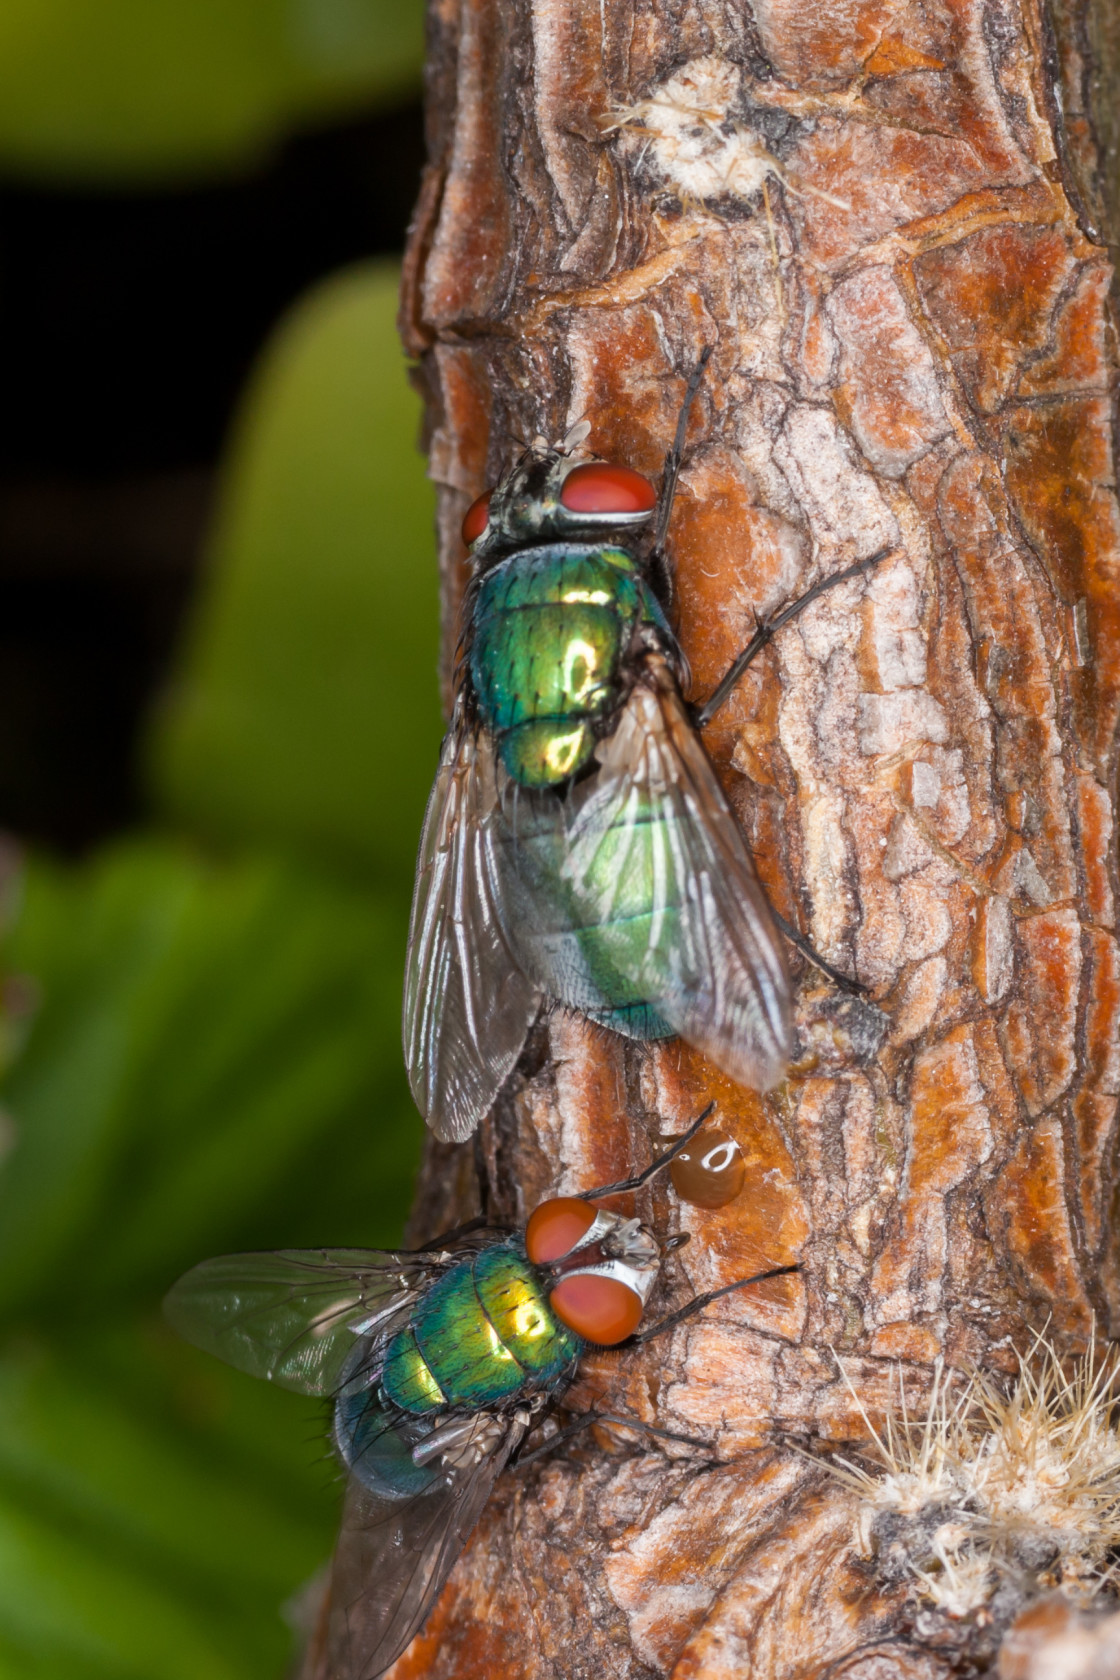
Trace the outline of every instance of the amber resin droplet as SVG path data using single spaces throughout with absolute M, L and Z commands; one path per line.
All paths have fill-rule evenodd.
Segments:
M 742 1190 L 746 1176 L 746 1167 L 739 1145 L 728 1134 L 716 1129 L 704 1129 L 673 1159 L 669 1170 L 672 1183 L 680 1199 L 707 1209 L 721 1208 L 736 1198 Z

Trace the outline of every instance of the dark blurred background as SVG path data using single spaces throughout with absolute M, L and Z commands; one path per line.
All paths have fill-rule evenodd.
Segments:
M 422 8 L 411 0 L 9 0 L 0 13 L 0 1558 L 0 1680 L 280 1680 L 296 1651 L 307 1583 L 329 1556 L 340 1495 L 316 1405 L 245 1379 L 175 1341 L 161 1319 L 159 1299 L 178 1273 L 209 1253 L 308 1244 L 387 1246 L 399 1241 L 422 1135 L 400 1064 L 400 989 L 413 857 L 440 733 L 432 496 L 417 447 L 420 413 L 394 331 L 399 257 L 422 163 Z
M 314 281 L 361 257 L 401 253 L 423 161 L 423 116 L 417 96 L 405 104 L 283 139 L 259 167 L 232 180 L 147 190 L 0 180 L 0 585 L 0 824 L 71 851 L 135 820 L 144 807 L 136 776 L 136 734 L 146 701 L 164 674 L 199 561 L 220 452 L 248 372 L 277 319 Z

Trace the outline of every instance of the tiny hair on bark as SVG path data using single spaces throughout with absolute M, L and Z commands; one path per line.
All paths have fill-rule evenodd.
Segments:
M 754 661 L 703 737 L 777 913 L 866 993 L 846 996 L 791 948 L 798 1040 L 786 1081 L 766 1096 L 739 1088 L 680 1040 L 634 1044 L 558 1007 L 544 1011 L 493 1110 L 468 1145 L 429 1143 L 409 1234 L 417 1243 L 476 1214 L 516 1225 L 542 1200 L 637 1173 L 710 1102 L 745 1156 L 747 1190 L 719 1210 L 681 1204 L 662 1174 L 632 1204 L 657 1231 L 691 1233 L 666 1262 L 655 1316 L 752 1272 L 798 1260 L 803 1271 L 724 1298 L 646 1346 L 587 1356 L 559 1422 L 599 1411 L 707 1442 L 704 1452 L 602 1423 L 504 1475 L 421 1636 L 391 1671 L 395 1680 L 561 1680 L 592 1675 L 752 1680 L 930 1680 L 1004 1657 L 1006 1674 L 1044 1675 L 1046 1639 L 1077 1643 L 1079 1605 L 1047 1599 L 1049 1568 L 1014 1605 L 944 1576 L 973 1562 L 943 1534 L 917 1569 L 896 1567 L 884 1517 L 870 1546 L 862 1490 L 834 1461 L 886 1476 L 873 1440 L 978 1377 L 990 1408 L 1042 1359 L 1036 1387 L 1120 1330 L 1116 1136 L 1120 1042 L 1114 817 L 1120 696 L 1120 539 L 1113 455 L 1115 364 L 1108 238 L 1117 187 L 1098 160 L 1116 156 L 1116 8 L 1056 9 L 1045 0 L 843 0 L 652 6 L 635 0 L 431 0 L 427 101 L 430 158 L 406 256 L 401 329 L 427 401 L 430 472 L 439 490 L 445 696 L 449 701 L 467 561 L 462 514 L 537 434 L 555 440 L 586 419 L 590 451 L 658 480 L 687 381 L 705 346 L 713 350 L 692 414 L 667 546 L 676 624 L 700 705 L 762 620 L 826 575 L 887 547 L 885 561 L 811 603 Z

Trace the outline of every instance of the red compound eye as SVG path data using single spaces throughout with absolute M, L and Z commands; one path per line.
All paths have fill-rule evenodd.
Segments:
M 570 1329 L 587 1341 L 604 1346 L 611 1346 L 625 1340 L 637 1327 L 643 1315 L 643 1302 L 636 1292 L 617 1279 L 593 1274 L 578 1274 L 561 1279 L 549 1295 L 550 1304 L 556 1316 Z
M 574 1197 L 560 1197 L 543 1202 L 530 1217 L 525 1232 L 525 1246 L 529 1259 L 535 1264 L 546 1264 L 570 1253 L 591 1226 L 596 1215 L 595 1210 L 586 1202 Z
M 463 541 L 469 547 L 481 537 L 488 523 L 491 492 L 487 491 L 473 502 L 467 511 L 461 527 Z
M 574 467 L 564 480 L 560 498 L 563 506 L 571 511 L 583 513 L 644 513 L 652 511 L 657 501 L 656 491 L 643 476 L 629 468 L 608 463 L 587 463 Z

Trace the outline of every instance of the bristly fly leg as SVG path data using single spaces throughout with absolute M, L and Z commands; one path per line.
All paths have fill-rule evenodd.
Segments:
M 822 579 L 767 621 L 760 623 L 747 645 L 733 662 L 706 703 L 693 711 L 693 723 L 698 730 L 704 729 L 728 699 L 747 668 L 780 629 L 798 615 L 812 602 L 836 586 L 868 571 L 894 552 L 894 546 L 888 546 L 842 570 Z M 844 975 L 825 960 L 804 936 L 771 907 L 775 919 L 785 937 L 801 952 L 803 956 L 842 989 L 856 995 L 865 995 L 866 989 L 862 984 Z
M 771 618 L 759 624 L 748 644 L 736 658 L 707 701 L 693 713 L 693 724 L 699 730 L 704 729 L 728 699 L 747 668 L 778 631 L 804 610 L 812 602 L 836 586 L 865 573 L 888 557 L 896 548 L 892 544 L 844 569 L 822 579 Z
M 666 457 L 653 536 L 653 551 L 662 549 L 665 541 L 681 464 L 689 414 L 713 350 L 713 346 L 705 346 L 689 378 L 679 415 L 673 443 Z
M 665 543 L 682 459 L 689 414 L 713 351 L 713 345 L 704 348 L 689 378 L 679 414 L 673 442 L 665 460 L 651 545 L 646 561 L 647 569 L 657 591 L 666 602 L 672 596 L 672 578 L 666 562 Z
M 705 1450 L 710 1449 L 710 1443 L 701 1439 L 648 1424 L 634 1418 L 600 1412 L 592 1411 L 583 1414 L 571 1424 L 560 1430 L 530 1452 L 518 1458 L 515 1467 L 519 1469 L 551 1451 L 557 1446 L 597 1423 L 603 1423 L 632 1429 L 638 1432 Z
M 577 1199 L 592 1201 L 611 1195 L 632 1191 L 640 1188 L 668 1165 L 672 1160 L 692 1139 L 715 1110 L 716 1104 L 713 1099 L 684 1133 L 674 1141 L 670 1148 L 657 1158 L 639 1174 L 606 1186 L 579 1193 Z
M 784 937 L 805 957 L 808 962 L 817 968 L 840 989 L 856 996 L 867 996 L 868 988 L 858 981 L 842 973 L 821 956 L 807 939 L 784 917 L 771 904 L 770 913 Z
M 484 1215 L 480 1215 L 429 1240 L 413 1252 L 421 1254 L 452 1246 L 460 1239 L 477 1231 L 490 1228 L 490 1223 Z
M 798 1273 L 802 1267 L 795 1263 L 773 1268 L 697 1296 L 683 1308 L 647 1328 L 638 1330 L 625 1341 L 618 1344 L 619 1348 L 641 1344 L 655 1337 L 668 1332 L 719 1298 L 746 1287 L 780 1276 Z

